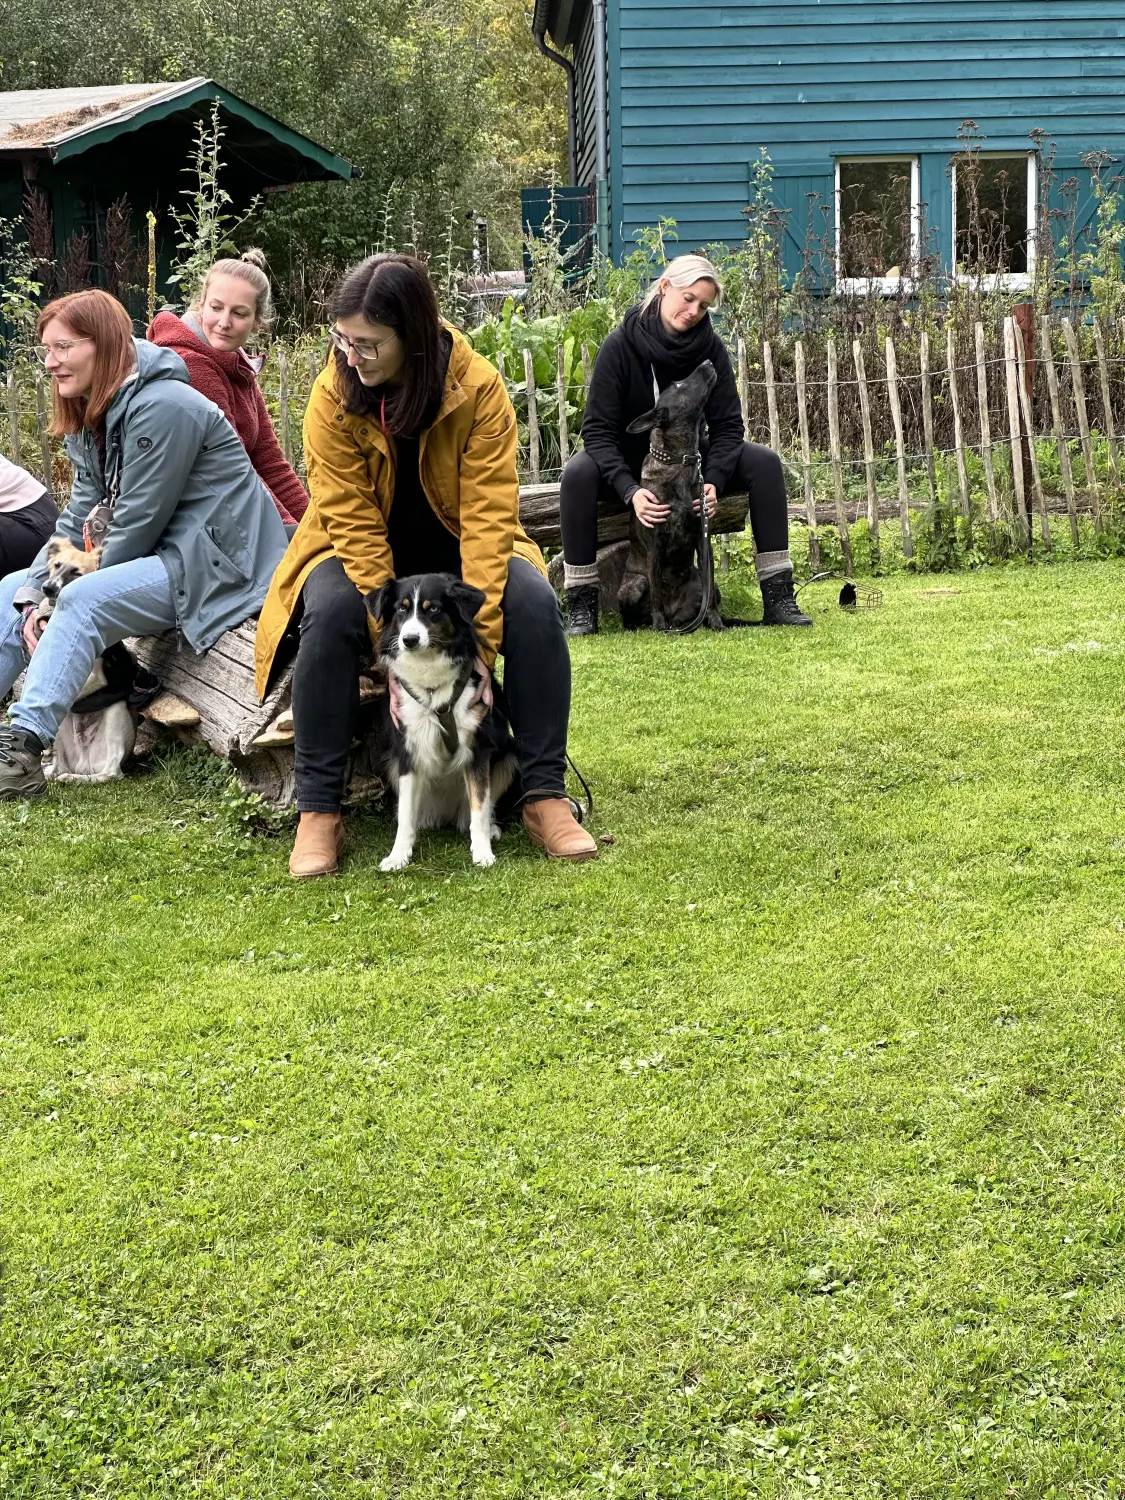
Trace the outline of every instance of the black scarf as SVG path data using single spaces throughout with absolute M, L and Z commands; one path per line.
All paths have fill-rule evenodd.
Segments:
M 660 301 L 659 297 L 648 308 L 630 310 L 624 321 L 624 334 L 642 360 L 652 365 L 662 388 L 672 381 L 683 379 L 711 354 L 714 333 L 709 315 L 705 315 L 695 327 L 683 333 L 671 334 L 666 330 L 660 317 Z

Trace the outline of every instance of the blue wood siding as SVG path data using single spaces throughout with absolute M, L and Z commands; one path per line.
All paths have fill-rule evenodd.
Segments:
M 1125 7 L 1110 3 L 1061 5 L 1040 0 L 809 0 L 795 4 L 737 3 L 716 6 L 697 0 L 610 0 L 610 116 L 614 254 L 627 252 L 634 231 L 663 214 L 677 219 L 682 248 L 742 237 L 751 161 L 764 145 L 775 166 L 777 200 L 794 214 L 788 246 L 790 269 L 796 269 L 810 192 L 831 206 L 836 158 L 896 154 L 919 157 L 921 197 L 943 261 L 949 263 L 952 247 L 952 206 L 948 170 L 962 122 L 974 119 L 989 151 L 1028 151 L 1031 130 L 1041 126 L 1056 143 L 1060 177 L 1077 173 L 1080 153 L 1101 147 L 1125 158 Z

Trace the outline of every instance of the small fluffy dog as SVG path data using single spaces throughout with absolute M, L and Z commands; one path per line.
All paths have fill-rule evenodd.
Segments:
M 473 668 L 481 647 L 472 621 L 486 598 L 483 592 L 448 574 L 427 574 L 391 581 L 366 598 L 368 610 L 381 623 L 380 658 L 402 687 L 401 728 L 394 726 L 387 697 L 380 699 L 380 740 L 387 746 L 381 769 L 399 798 L 395 845 L 379 867 L 386 872 L 403 869 L 411 860 L 418 828 L 452 825 L 469 832 L 473 864 L 490 867 L 496 859 L 491 844 L 500 837 L 494 808 L 516 778 L 515 743 L 505 716 L 498 708 L 471 702 L 480 682 Z
M 82 703 L 120 685 L 132 683 L 133 661 L 123 646 L 113 646 L 96 659 L 77 701 L 78 711 L 73 711 L 61 722 L 44 769 L 49 778 L 67 782 L 102 782 L 120 777 L 135 744 L 136 728 L 132 711 L 126 701 L 119 701 L 82 713 Z M 63 588 L 75 579 L 98 570 L 102 555 L 100 547 L 86 553 L 65 540 L 56 538 L 49 543 L 47 553 L 48 574 L 43 586 L 44 599 L 35 613 L 36 626 L 41 635 Z

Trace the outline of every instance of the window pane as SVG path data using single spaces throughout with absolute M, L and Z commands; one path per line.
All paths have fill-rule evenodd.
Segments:
M 842 275 L 846 277 L 895 276 L 908 274 L 911 243 L 910 161 L 890 162 L 841 162 L 839 166 Z
M 956 163 L 957 209 L 957 263 L 962 270 L 983 273 L 1009 272 L 1024 273 L 1028 270 L 1027 246 L 1028 229 L 1027 156 L 959 158 Z

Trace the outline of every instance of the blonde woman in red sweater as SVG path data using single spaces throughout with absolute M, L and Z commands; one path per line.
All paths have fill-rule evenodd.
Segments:
M 260 362 L 248 356 L 244 346 L 273 315 L 270 287 L 261 251 L 249 250 L 239 259 L 221 259 L 209 269 L 197 301 L 182 318 L 170 312 L 158 313 L 146 335 L 152 343 L 172 349 L 185 360 L 191 385 L 220 408 L 234 428 L 258 474 L 270 492 L 284 523 L 300 521 L 309 499 L 297 475 L 283 455 L 257 381 Z

